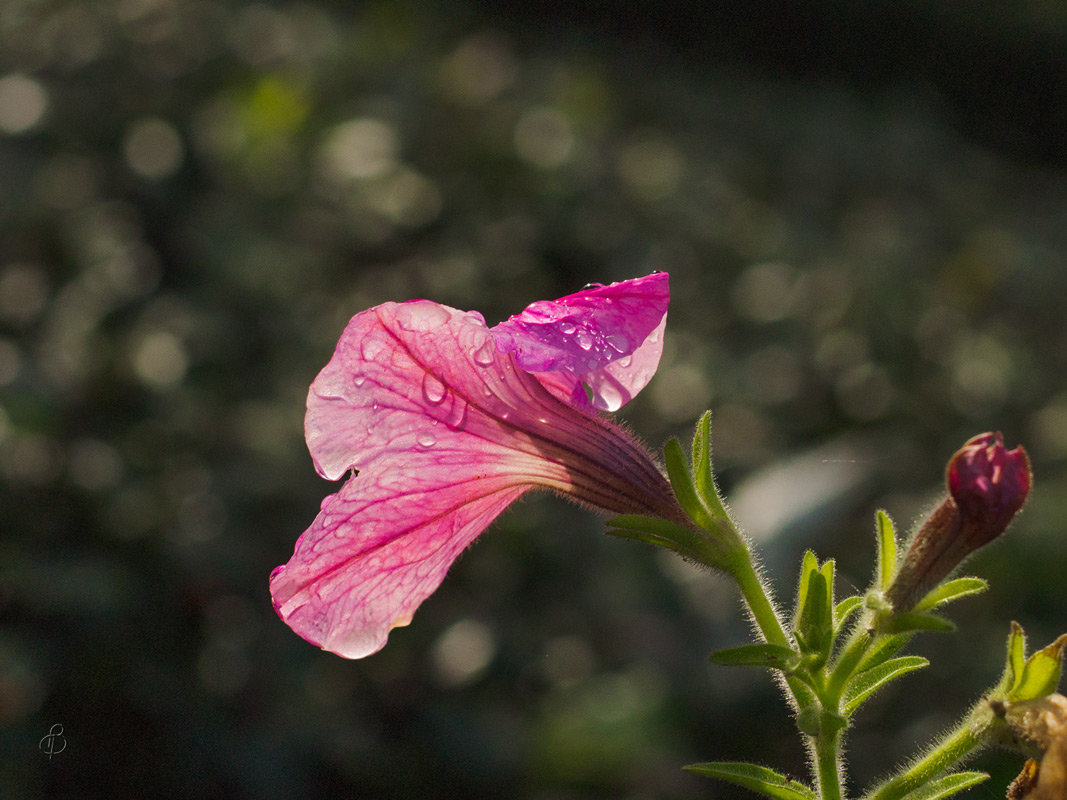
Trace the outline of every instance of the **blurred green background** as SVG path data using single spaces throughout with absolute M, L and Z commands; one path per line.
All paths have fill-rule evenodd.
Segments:
M 661 269 L 671 272 L 673 296 L 664 361 L 654 382 L 621 416 L 656 448 L 711 407 L 720 480 L 787 600 L 802 548 L 839 558 L 840 587 L 862 590 L 870 576 L 876 506 L 907 528 L 938 495 L 945 461 L 968 436 L 994 428 L 1030 449 L 1037 477 L 1033 500 L 1006 537 L 971 562 L 994 588 L 952 610 L 961 633 L 920 638 L 916 649 L 935 663 L 860 714 L 849 754 L 862 787 L 943 727 L 999 675 L 1009 620 L 1022 622 L 1038 646 L 1067 629 L 1062 519 L 1067 511 L 1067 270 L 1067 15 L 1057 3 L 678 3 L 418 3 L 4 0 L 0 5 L 0 796 L 6 798 L 627 798 L 734 798 L 741 792 L 679 771 L 693 760 L 753 758 L 802 776 L 804 759 L 782 702 L 767 676 L 708 665 L 710 650 L 744 642 L 748 630 L 729 585 L 652 550 L 601 536 L 601 520 L 552 497 L 530 497 L 501 518 L 382 653 L 355 663 L 316 651 L 274 616 L 266 584 L 332 487 L 316 476 L 302 440 L 303 397 L 351 314 L 381 301 L 425 296 L 499 320 L 536 300 Z M 1021 759 L 989 753 L 976 762 L 996 775 L 969 798 L 999 798 Z M 67 748 L 49 761 L 38 746 L 53 724 L 62 724 Z

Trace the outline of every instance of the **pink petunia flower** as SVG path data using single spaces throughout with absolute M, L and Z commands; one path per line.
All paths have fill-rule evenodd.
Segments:
M 337 493 L 326 498 L 314 523 L 298 540 L 292 559 L 272 572 L 270 586 L 278 615 L 304 639 L 345 657 L 360 658 L 383 648 L 391 628 L 408 624 L 419 604 L 439 586 L 452 562 L 505 508 L 530 488 L 547 488 L 608 512 L 642 514 L 690 525 L 654 459 L 629 434 L 596 412 L 617 409 L 643 388 L 658 367 L 669 298 L 668 275 L 659 272 L 640 279 L 589 288 L 558 300 L 539 302 L 490 330 L 478 312 L 465 312 L 425 300 L 383 304 L 352 317 L 331 360 L 312 383 L 307 400 L 306 439 L 318 472 L 333 481 L 355 470 Z

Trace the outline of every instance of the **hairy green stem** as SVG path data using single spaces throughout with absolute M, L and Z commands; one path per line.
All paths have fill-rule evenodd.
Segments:
M 840 745 L 841 733 L 840 729 L 832 733 L 826 730 L 827 726 L 824 719 L 823 732 L 815 738 L 815 746 L 817 773 L 821 800 L 842 800 L 842 775 L 840 751 Z
M 751 554 L 746 548 L 728 565 L 728 570 L 735 580 L 753 618 L 767 642 L 793 647 L 793 643 L 787 634 L 770 598 L 769 591 L 757 572 L 753 563 Z M 842 800 L 840 753 L 841 726 L 836 717 L 837 707 L 830 713 L 824 712 L 819 734 L 807 737 L 821 800 Z M 788 675 L 784 679 L 794 708 L 801 710 L 804 704 L 802 698 L 812 696 L 811 692 L 797 677 Z
M 963 759 L 982 747 L 983 716 L 990 716 L 983 707 L 976 707 L 959 725 L 948 732 L 921 757 L 903 769 L 897 776 L 882 784 L 867 796 L 867 800 L 899 800 L 915 789 L 938 777 Z
M 849 680 L 853 675 L 874 641 L 874 637 L 867 630 L 866 616 L 856 624 L 844 649 L 834 664 L 827 686 L 827 694 L 839 700 Z

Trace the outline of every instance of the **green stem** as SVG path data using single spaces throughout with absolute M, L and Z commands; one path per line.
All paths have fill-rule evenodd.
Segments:
M 899 800 L 910 792 L 936 778 L 982 746 L 980 726 L 975 724 L 975 714 L 980 711 L 976 708 L 955 728 L 949 732 L 921 758 L 911 764 L 894 778 L 883 784 L 867 797 L 867 800 Z
M 738 553 L 727 568 L 736 581 L 749 610 L 766 641 L 773 644 L 793 646 L 774 607 L 767 588 L 755 569 L 750 552 L 746 548 Z M 819 735 L 807 737 L 820 794 L 821 800 L 842 800 L 840 757 L 840 743 L 841 729 L 836 707 L 823 712 Z M 812 691 L 796 677 L 786 675 L 785 680 L 794 708 L 801 709 L 806 704 L 801 698 L 812 697 Z
M 738 556 L 730 563 L 728 570 L 735 579 L 753 618 L 767 642 L 787 646 L 793 645 L 786 633 L 770 599 L 767 589 L 756 571 L 749 551 L 746 549 L 739 552 Z
M 824 732 L 815 739 L 815 749 L 817 772 L 821 800 L 842 800 L 840 748 L 841 733 L 840 729 L 831 734 L 826 732 L 827 723 L 823 724 Z
M 874 639 L 867 631 L 868 626 L 865 619 L 861 619 L 855 626 L 846 646 L 834 664 L 827 687 L 827 695 L 839 700 L 848 681 L 852 676 L 873 643 Z

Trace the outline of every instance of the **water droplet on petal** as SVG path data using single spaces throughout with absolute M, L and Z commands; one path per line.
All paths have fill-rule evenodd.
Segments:
M 401 304 L 396 311 L 395 318 L 398 325 L 403 329 L 410 332 L 424 332 L 443 325 L 451 318 L 447 309 L 435 303 L 424 301 Z
M 587 283 L 582 287 L 582 291 L 584 291 L 603 287 L 603 283 Z
M 626 352 L 629 348 L 629 341 L 625 335 L 616 333 L 608 335 L 605 340 L 609 346 L 618 352 Z
M 423 379 L 423 383 L 422 387 L 424 400 L 433 405 L 438 405 L 445 399 L 447 392 L 445 385 L 438 379 L 430 373 L 426 373 Z
M 495 346 L 491 337 L 486 337 L 483 343 L 473 352 L 473 359 L 475 363 L 481 366 L 489 366 L 495 361 Z
M 625 369 L 630 367 L 633 361 L 633 356 L 628 354 L 617 360 L 615 363 L 619 366 Z
M 465 427 L 467 423 L 468 405 L 465 401 L 458 397 L 456 397 L 454 404 L 446 421 L 446 425 L 453 431 L 462 431 Z
M 432 447 L 437 441 L 436 436 L 427 431 L 425 432 L 421 432 L 417 434 L 416 439 L 417 444 L 421 447 L 426 448 Z
M 584 350 L 590 350 L 594 342 L 593 338 L 587 332 L 582 332 L 577 334 L 576 340 L 579 346 Z
M 559 323 L 558 327 L 561 333 L 568 336 L 574 333 L 577 327 L 571 322 L 564 320 Z
M 598 392 L 601 407 L 610 412 L 617 411 L 623 404 L 623 398 L 621 392 L 613 384 L 605 384 L 599 387 Z
M 361 373 L 357 373 L 352 376 L 352 382 L 355 387 L 359 387 L 363 386 L 366 380 L 366 376 Z

